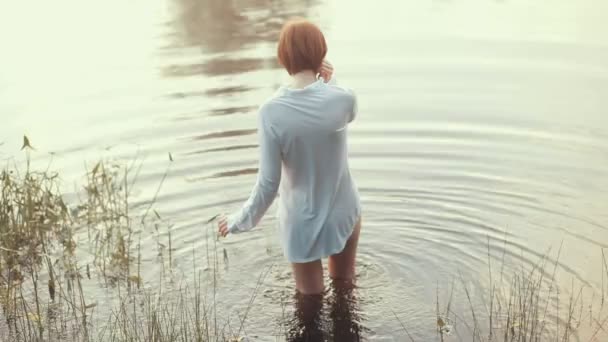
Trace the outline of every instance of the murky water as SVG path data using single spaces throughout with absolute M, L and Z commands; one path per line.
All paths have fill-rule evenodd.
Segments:
M 608 3 L 599 0 L 538 2 L 505 0 L 435 1 L 171 0 L 163 1 L 114 1 L 4 2 L 0 14 L 0 116 L 0 158 L 19 155 L 21 136 L 27 133 L 37 150 L 35 160 L 44 166 L 53 151 L 53 167 L 61 171 L 68 188 L 84 174 L 83 162 L 106 157 L 144 160 L 135 192 L 136 208 L 145 208 L 168 168 L 168 173 L 155 206 L 172 230 L 175 268 L 186 274 L 192 270 L 193 249 L 198 268 L 206 267 L 206 220 L 220 211 L 232 211 L 245 200 L 255 179 L 257 156 L 255 125 L 256 107 L 287 79 L 275 61 L 275 40 L 282 21 L 289 16 L 308 16 L 323 27 L 340 82 L 358 91 L 360 115 L 350 130 L 351 167 L 360 189 L 365 213 L 360 245 L 358 303 L 364 335 L 371 339 L 405 340 L 393 312 L 407 322 L 409 331 L 418 338 L 434 337 L 436 287 L 441 288 L 460 273 L 479 294 L 488 286 L 488 240 L 492 262 L 498 264 L 504 254 L 507 269 L 534 264 L 551 248 L 548 259 L 553 262 L 562 241 L 558 281 L 566 293 L 573 279 L 601 292 L 601 249 L 608 246 L 608 96 Z M 259 340 L 270 340 L 281 312 L 281 294 L 292 286 L 288 266 L 282 257 L 273 217 L 269 214 L 258 229 L 217 243 L 230 259 L 220 278 L 222 302 L 235 311 L 245 307 L 263 267 L 274 265 L 247 323 L 247 333 Z M 155 233 L 142 232 L 145 286 L 153 287 L 159 276 Z

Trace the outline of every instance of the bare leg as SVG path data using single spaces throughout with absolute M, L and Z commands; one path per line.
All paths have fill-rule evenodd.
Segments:
M 304 295 L 311 295 L 322 294 L 324 290 L 323 270 L 321 260 L 316 260 L 316 261 L 305 263 L 292 263 L 292 267 L 297 291 Z
M 355 277 L 355 263 L 357 247 L 361 228 L 361 219 L 359 219 L 354 228 L 350 238 L 347 242 L 345 248 L 340 253 L 330 256 L 328 262 L 329 274 L 332 279 L 347 282 L 353 282 Z

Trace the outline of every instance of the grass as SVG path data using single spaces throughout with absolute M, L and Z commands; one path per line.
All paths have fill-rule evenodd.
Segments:
M 490 287 L 487 293 L 473 290 L 461 274 L 448 288 L 447 298 L 441 303 L 438 285 L 437 289 L 436 316 L 437 340 L 443 342 L 461 340 L 477 342 L 493 341 L 514 342 L 528 342 L 551 341 L 559 342 L 580 341 L 598 342 L 608 340 L 606 325 L 608 321 L 608 313 L 604 305 L 603 287 L 601 301 L 594 301 L 595 297 L 585 304 L 583 298 L 585 287 L 572 285 L 568 295 L 564 298 L 557 285 L 556 278 L 561 250 L 561 245 L 554 262 L 549 262 L 547 257 L 548 253 L 533 266 L 527 268 L 523 265 L 511 275 L 507 275 L 505 269 L 504 252 L 499 272 L 493 269 L 490 254 L 490 242 L 488 239 L 488 275 Z M 465 303 L 466 310 L 455 309 L 455 296 L 459 293 Z M 409 333 L 401 321 L 400 322 L 410 341 L 416 341 Z M 608 268 L 603 268 L 601 272 L 608 271 Z
M 163 279 L 153 290 L 141 288 L 141 248 L 136 230 L 148 229 L 148 213 L 154 213 L 154 225 L 160 256 L 168 248 L 169 268 L 172 264 L 171 228 L 167 226 L 168 241 L 161 243 L 162 217 L 152 208 L 161 186 L 161 182 L 152 201 L 140 218 L 130 211 L 129 197 L 138 172 L 135 163 L 127 166 L 102 160 L 89 169 L 85 168 L 85 181 L 77 203 L 68 206 L 63 200 L 59 175 L 48 171 L 35 171 L 30 169 L 30 155 L 32 148 L 28 138 L 23 138 L 27 164 L 23 172 L 15 165 L 8 165 L 0 174 L 0 291 L 0 340 L 25 341 L 231 341 L 242 332 L 244 322 L 224 322 L 218 317 L 215 296 L 217 281 L 217 251 L 211 251 L 213 279 L 211 283 L 203 282 L 200 275 L 192 284 L 181 284 L 166 296 Z M 99 306 L 94 293 L 85 293 L 83 281 L 97 276 L 116 293 L 118 298 L 109 312 L 103 312 L 101 318 L 94 315 Z
M 43 338 L 45 328 L 42 321 L 43 311 L 42 297 L 38 295 L 43 290 L 39 280 L 40 269 L 44 266 L 49 276 L 47 282 L 48 296 L 51 300 L 55 299 L 58 285 L 57 276 L 53 269 L 53 263 L 50 258 L 51 249 L 59 247 L 67 258 L 74 253 L 74 244 L 69 228 L 67 208 L 59 193 L 56 174 L 29 171 L 29 159 L 25 174 L 20 174 L 17 169 L 11 170 L 6 169 L 1 172 L 2 189 L 0 193 L 0 302 L 8 331 L 20 331 L 22 336 L 31 340 Z M 67 262 L 66 273 L 69 277 L 73 265 Z M 32 290 L 34 295 L 27 296 Z M 59 242 L 51 245 L 51 241 Z
M 65 204 L 61 191 L 61 179 L 57 173 L 30 170 L 31 144 L 26 137 L 23 144 L 26 155 L 25 171 L 14 165 L 8 165 L 0 173 L 0 341 L 195 341 L 199 342 L 224 341 L 241 341 L 245 332 L 245 323 L 269 269 L 262 271 L 244 311 L 238 317 L 238 321 L 230 321 L 217 314 L 221 302 L 217 297 L 219 260 L 227 256 L 219 252 L 216 245 L 208 243 L 205 251 L 210 275 L 203 277 L 194 263 L 197 258 L 193 253 L 193 281 L 175 284 L 170 271 L 152 288 L 143 289 L 141 271 L 141 245 L 139 231 L 154 231 L 163 270 L 167 256 L 169 270 L 173 264 L 171 229 L 154 208 L 155 200 L 174 160 L 170 154 L 167 169 L 150 203 L 139 216 L 133 212 L 129 199 L 141 166 L 134 162 L 129 165 L 102 160 L 85 169 L 84 181 L 77 203 Z M 504 256 L 499 270 L 493 269 L 488 240 L 488 263 L 489 291 L 483 293 L 473 291 L 462 275 L 448 287 L 447 297 L 442 302 L 437 287 L 436 317 L 437 341 L 464 340 L 478 342 L 488 341 L 521 342 L 551 341 L 564 342 L 581 340 L 578 331 L 583 325 L 590 334 L 588 341 L 608 341 L 606 326 L 608 316 L 604 309 L 604 289 L 599 303 L 583 304 L 583 288 L 573 288 L 564 300 L 555 281 L 559 262 L 550 263 L 546 257 L 530 268 L 523 267 L 512 275 L 506 275 Z M 114 302 L 104 311 L 94 299 L 96 295 L 82 283 L 96 277 L 113 292 Z M 417 341 L 403 322 L 395 315 L 403 329 L 403 340 Z M 608 276 L 608 264 L 604 258 L 601 271 Z M 466 304 L 466 310 L 456 306 L 457 299 Z

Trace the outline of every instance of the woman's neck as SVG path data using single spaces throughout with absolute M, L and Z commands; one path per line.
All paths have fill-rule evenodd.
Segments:
M 311 70 L 304 70 L 292 75 L 292 82 L 291 84 L 292 88 L 299 89 L 305 88 L 307 86 L 317 81 L 317 78 L 315 73 Z

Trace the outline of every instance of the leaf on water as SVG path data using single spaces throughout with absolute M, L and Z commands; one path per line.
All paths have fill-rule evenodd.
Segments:
M 437 325 L 439 328 L 443 328 L 445 325 L 445 323 L 441 317 L 438 317 L 437 320 Z
M 153 210 L 153 211 L 156 217 L 160 220 L 161 220 L 161 217 L 158 212 L 154 209 Z
M 453 330 L 452 325 L 446 324 L 441 330 L 443 334 L 447 335 L 447 336 L 451 335 L 451 334 Z
M 174 161 L 172 156 L 171 152 L 168 153 L 169 159 L 172 163 Z
M 30 149 L 34 149 L 31 144 L 28 137 L 25 135 L 24 134 L 23 141 L 23 145 L 21 149 L 22 150 L 26 148 Z
M 437 319 L 437 324 L 439 332 L 443 335 L 450 336 L 453 330 L 453 327 L 449 319 L 447 317 L 444 321 L 444 318 L 438 316 Z

